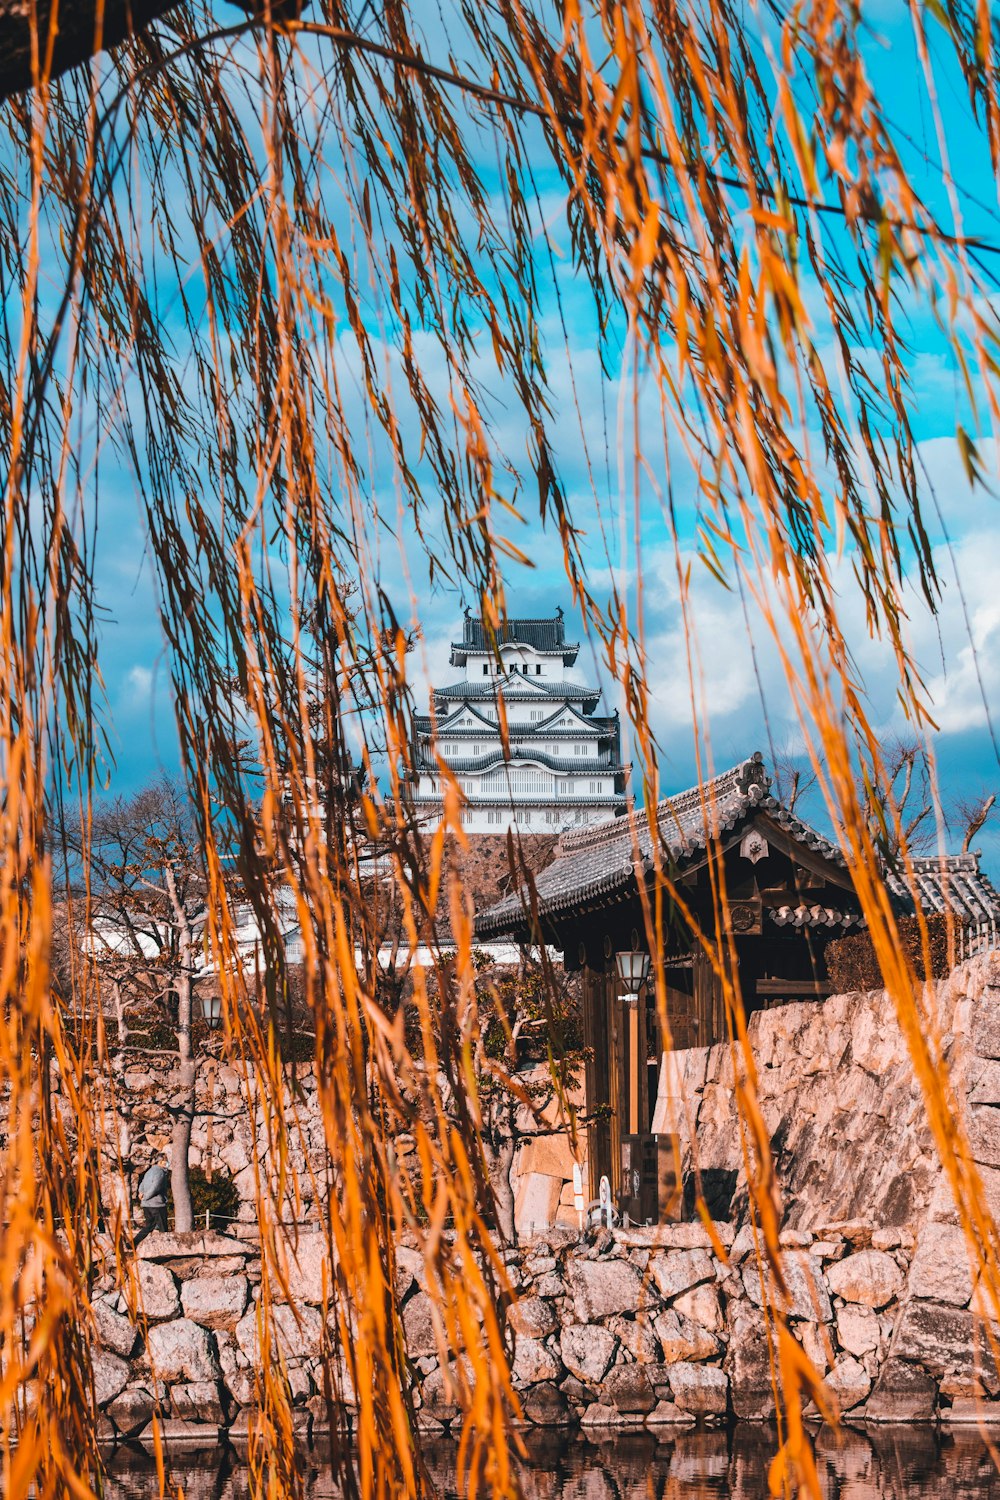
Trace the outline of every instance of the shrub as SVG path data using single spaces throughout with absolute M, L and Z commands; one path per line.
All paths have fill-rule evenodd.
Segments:
M 224 1169 L 214 1169 L 210 1178 L 202 1168 L 195 1167 L 190 1170 L 189 1177 L 194 1224 L 196 1228 L 204 1228 L 206 1212 L 210 1215 L 210 1226 L 214 1229 L 224 1228 L 238 1217 L 240 1204 L 237 1188 L 232 1178 Z M 173 1221 L 173 1202 L 172 1193 L 168 1193 L 168 1211 L 171 1224 Z
M 826 949 L 826 960 L 829 978 L 835 992 L 844 993 L 882 988 L 885 982 L 880 969 L 870 935 L 867 930 L 829 942 Z M 901 947 L 920 979 L 944 977 L 949 973 L 953 962 L 953 953 L 949 946 L 947 924 L 944 915 L 936 914 L 925 918 L 930 961 L 930 974 L 925 976 L 920 924 L 916 917 L 903 917 L 897 919 Z

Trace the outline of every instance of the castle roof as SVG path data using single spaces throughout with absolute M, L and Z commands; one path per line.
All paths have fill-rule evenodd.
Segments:
M 958 855 L 937 855 L 913 858 L 910 862 L 911 870 L 887 871 L 886 882 L 898 908 L 912 916 L 918 909 L 927 914 L 950 913 L 961 925 L 1000 924 L 1000 895 L 980 868 L 978 854 L 970 852 Z
M 535 679 L 513 675 L 498 681 L 472 682 L 463 681 L 443 687 L 437 687 L 432 690 L 435 698 L 449 699 L 494 700 L 499 689 L 507 698 L 524 700 L 537 699 L 539 695 L 568 700 L 599 701 L 601 694 L 599 689 L 571 680 L 549 683 Z
M 474 618 L 467 611 L 463 624 L 463 640 L 451 644 L 452 665 L 463 665 L 469 652 L 492 652 L 502 645 L 524 645 L 539 653 L 561 655 L 570 664 L 579 652 L 579 643 L 566 642 L 564 617 L 560 608 L 553 618 L 508 618 L 494 630 L 482 620 Z

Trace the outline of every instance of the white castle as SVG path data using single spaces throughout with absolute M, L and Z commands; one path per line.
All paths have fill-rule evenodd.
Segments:
M 462 679 L 432 691 L 434 714 L 415 719 L 416 742 L 411 779 L 415 809 L 428 817 L 440 812 L 442 797 L 439 758 L 458 779 L 466 801 L 462 824 L 468 833 L 505 833 L 510 826 L 529 832 L 553 832 L 606 819 L 624 810 L 626 802 L 618 716 L 596 716 L 601 693 L 572 676 L 580 645 L 566 641 L 562 609 L 551 619 L 508 619 L 495 636 L 466 610 L 462 642 L 451 643 L 451 666 L 465 670 Z M 509 753 L 505 755 L 498 722 L 498 700 L 502 695 L 508 727 Z

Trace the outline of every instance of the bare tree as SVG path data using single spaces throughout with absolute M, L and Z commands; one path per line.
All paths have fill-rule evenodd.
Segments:
M 807 795 L 817 783 L 817 775 L 806 757 L 795 753 L 786 740 L 771 749 L 771 764 L 774 792 L 788 811 L 794 812 L 799 801 Z
M 874 770 L 869 765 L 863 768 L 859 789 L 859 801 L 873 841 L 886 858 L 894 861 L 904 850 L 916 854 L 933 846 L 935 835 L 935 803 L 927 749 L 917 740 L 894 736 L 882 742 L 880 767 Z
M 955 829 L 962 831 L 963 837 L 961 853 L 968 853 L 973 841 L 995 812 L 996 794 L 982 789 L 979 793 L 955 798 L 952 807 L 950 822 Z
M 121 1052 L 125 1046 L 126 1004 L 137 999 L 165 1008 L 176 1030 L 179 1062 L 177 1094 L 168 1107 L 172 1116 L 171 1175 L 176 1230 L 183 1231 L 193 1228 L 189 1173 L 189 1153 L 194 1116 L 197 1066 L 192 1040 L 194 985 L 206 962 L 203 947 L 206 880 L 197 826 L 191 804 L 176 784 L 164 778 L 132 797 L 117 799 L 95 811 L 88 856 L 92 891 L 87 943 L 115 997 Z

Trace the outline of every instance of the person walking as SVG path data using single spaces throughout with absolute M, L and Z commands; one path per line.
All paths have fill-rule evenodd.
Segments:
M 144 1218 L 144 1225 L 135 1236 L 133 1243 L 137 1247 L 151 1232 L 167 1230 L 167 1195 L 170 1179 L 168 1162 L 165 1157 L 159 1162 L 152 1162 L 139 1183 L 139 1199 Z

